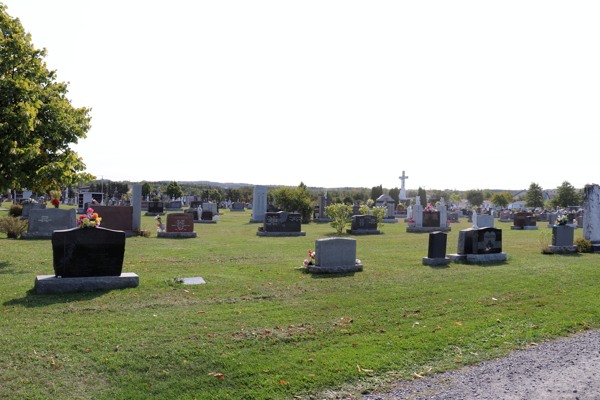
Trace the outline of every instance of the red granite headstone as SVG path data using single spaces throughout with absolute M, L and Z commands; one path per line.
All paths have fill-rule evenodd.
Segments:
M 194 218 L 193 214 L 189 213 L 173 213 L 167 215 L 167 232 L 193 232 L 194 224 Z

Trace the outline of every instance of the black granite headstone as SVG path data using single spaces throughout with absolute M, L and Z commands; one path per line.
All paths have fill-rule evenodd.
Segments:
M 439 210 L 434 212 L 423 212 L 423 227 L 440 227 L 440 214 Z
M 64 278 L 71 277 L 116 276 L 121 276 L 125 247 L 125 232 L 96 227 L 97 228 L 77 228 L 54 231 L 52 235 L 53 263 L 55 274 Z
M 483 228 L 468 228 L 459 232 L 459 237 L 457 253 L 460 254 L 493 254 L 502 252 L 502 230 L 500 229 L 489 227 Z
M 352 217 L 352 223 L 351 228 L 354 232 L 354 230 L 377 230 L 377 218 L 372 215 L 357 215 Z
M 202 211 L 201 218 L 203 220 L 212 220 L 213 216 L 213 215 L 212 211 Z
M 447 234 L 443 232 L 434 232 L 430 233 L 429 237 L 428 258 L 445 258 L 446 254 L 447 238 Z
M 148 212 L 151 213 L 163 213 L 164 211 L 164 203 L 162 202 L 157 202 L 153 201 L 148 203 Z
M 190 208 L 197 208 L 202 207 L 202 205 L 203 201 L 191 201 L 190 206 Z
M 290 213 L 281 211 L 279 212 L 269 212 L 265 213 L 265 218 L 263 228 L 264 232 L 301 232 L 301 228 L 302 216 L 300 213 Z
M 184 213 L 189 213 L 193 215 L 193 218 L 195 221 L 200 219 L 199 218 L 199 217 L 197 209 L 190 208 L 186 210 L 185 209 Z

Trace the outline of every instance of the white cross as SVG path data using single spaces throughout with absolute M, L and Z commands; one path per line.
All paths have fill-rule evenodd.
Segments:
M 405 175 L 405 171 L 402 171 L 402 176 L 398 177 L 401 181 L 401 185 L 400 198 L 406 198 L 405 191 L 405 180 L 409 177 Z

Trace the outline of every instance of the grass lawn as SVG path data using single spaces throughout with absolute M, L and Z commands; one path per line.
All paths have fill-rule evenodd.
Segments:
M 406 223 L 384 225 L 381 236 L 357 236 L 357 256 L 366 267 L 362 273 L 313 277 L 298 269 L 317 239 L 336 235 L 327 223 L 303 225 L 306 237 L 270 238 L 255 236 L 258 224 L 248 224 L 250 212 L 225 212 L 218 224 L 195 224 L 197 239 L 128 238 L 123 271 L 138 273 L 142 284 L 134 289 L 53 295 L 37 295 L 32 291 L 35 275 L 53 274 L 51 242 L 10 240 L 0 233 L 0 399 L 250 399 L 337 398 L 373 390 L 397 381 L 478 362 L 563 335 L 600 326 L 600 254 L 540 255 L 538 238 L 548 223 L 539 223 L 540 231 L 510 231 L 510 223 L 497 223 L 504 236 L 503 250 L 509 254 L 509 262 L 484 265 L 451 265 L 447 269 L 422 266 L 421 258 L 427 255 L 428 234 L 406 234 Z M 448 240 L 448 253 L 455 253 L 458 231 L 471 226 L 464 218 L 460 224 L 453 224 Z M 172 277 L 203 277 L 208 284 L 188 287 L 171 281 Z M 142 229 L 155 230 L 153 217 L 142 217 Z

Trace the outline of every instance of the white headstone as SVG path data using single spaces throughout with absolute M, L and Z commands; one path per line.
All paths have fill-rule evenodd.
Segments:
M 478 217 L 476 212 L 474 209 L 472 216 L 472 228 L 479 228 L 478 224 L 477 223 L 477 219 Z
M 445 199 L 442 197 L 440 200 L 440 205 L 439 209 L 440 213 L 440 227 L 447 227 L 447 210 L 445 204 Z
M 595 244 L 600 242 L 600 185 L 586 185 L 584 189 L 584 218 L 583 222 L 584 230 L 584 238 L 591 241 Z
M 402 171 L 402 176 L 398 177 L 401 181 L 401 188 L 399 196 L 400 199 L 404 199 L 406 198 L 405 189 L 405 180 L 408 179 L 408 176 L 405 176 L 405 171 Z
M 255 222 L 264 222 L 264 217 L 267 210 L 267 206 L 268 186 L 254 186 L 253 191 L 253 198 L 252 221 Z

